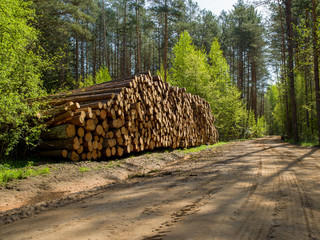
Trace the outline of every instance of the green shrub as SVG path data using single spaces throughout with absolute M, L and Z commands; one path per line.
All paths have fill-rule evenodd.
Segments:
M 38 102 L 33 102 L 29 99 L 34 99 L 44 94 L 41 86 L 40 75 L 40 69 L 44 69 L 46 62 L 40 56 L 40 51 L 36 45 L 38 33 L 30 24 L 33 20 L 34 12 L 30 9 L 31 2 L 22 0 L 1 0 L 0 3 L 0 94 L 0 162 L 12 151 L 21 140 L 24 140 L 28 145 L 37 140 L 41 127 L 35 123 L 29 122 L 29 119 L 35 118 L 40 106 Z

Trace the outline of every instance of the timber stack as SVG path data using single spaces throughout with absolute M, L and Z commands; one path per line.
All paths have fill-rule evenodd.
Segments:
M 158 76 L 152 77 L 149 72 L 127 78 L 115 80 L 84 88 L 48 96 L 50 108 L 39 115 L 45 122 L 47 130 L 42 133 L 39 147 L 41 156 L 52 157 L 64 157 L 73 161 L 84 160 L 93 160 L 115 156 L 121 156 L 125 154 L 158 148 L 182 148 L 207 144 L 213 144 L 217 142 L 218 134 L 214 124 L 214 117 L 211 112 L 209 103 L 200 97 L 186 92 L 184 88 L 172 87 Z

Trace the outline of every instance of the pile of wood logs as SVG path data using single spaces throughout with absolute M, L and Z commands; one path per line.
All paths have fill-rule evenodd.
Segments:
M 38 117 L 45 119 L 45 123 L 48 129 L 42 133 L 39 148 L 42 156 L 67 158 L 73 161 L 97 159 L 105 157 L 120 156 L 133 152 L 138 152 L 162 147 L 169 148 L 182 148 L 206 144 L 212 144 L 217 142 L 218 134 L 214 126 L 214 117 L 211 112 L 209 104 L 204 99 L 186 92 L 184 88 L 172 87 L 158 76 L 152 77 L 149 72 L 123 79 L 115 80 L 84 88 L 49 96 L 48 100 L 51 108 L 43 112 Z

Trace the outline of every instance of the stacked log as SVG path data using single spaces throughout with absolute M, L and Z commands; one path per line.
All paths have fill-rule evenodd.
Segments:
M 85 88 L 74 90 L 47 97 L 52 108 L 41 113 L 41 117 L 45 119 L 48 130 L 42 133 L 42 141 L 39 148 L 43 156 L 68 158 L 73 161 L 97 159 L 105 157 L 120 156 L 133 152 L 137 152 L 159 148 L 180 148 L 217 143 L 218 134 L 214 126 L 214 119 L 208 102 L 198 96 L 186 92 L 184 88 L 172 87 L 158 76 L 153 77 L 148 73 L 134 76 L 128 78 L 111 81 Z

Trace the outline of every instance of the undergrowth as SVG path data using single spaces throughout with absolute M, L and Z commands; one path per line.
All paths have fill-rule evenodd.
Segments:
M 229 142 L 221 142 L 211 145 L 203 145 L 196 147 L 194 147 L 186 149 L 183 149 L 177 150 L 184 153 L 195 153 L 206 150 L 210 149 L 215 147 L 222 146 L 228 143 Z
M 11 165 L 7 163 L 1 164 L 0 165 L 0 183 L 6 183 L 15 179 L 24 179 L 28 177 L 36 176 L 41 175 L 46 175 L 50 173 L 50 171 L 49 167 L 47 167 L 36 169 L 33 168 L 34 164 L 33 162 L 29 161 L 27 165 L 25 166 L 17 167 L 17 166 L 13 164 Z
M 312 147 L 319 146 L 318 142 L 314 142 L 300 141 L 299 142 L 295 144 L 293 140 L 292 139 L 288 139 L 290 140 L 287 140 L 288 143 L 293 144 L 300 146 L 307 147 Z

